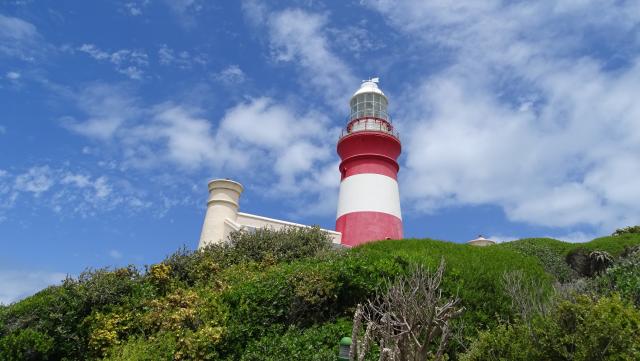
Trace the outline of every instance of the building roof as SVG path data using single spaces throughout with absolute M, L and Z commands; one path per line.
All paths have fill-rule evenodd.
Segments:
M 472 245 L 481 246 L 485 246 L 492 245 L 496 244 L 496 242 L 486 238 L 481 235 L 478 236 L 478 237 L 474 239 L 467 242 L 467 244 Z
M 354 93 L 352 97 L 353 97 L 359 94 L 366 93 L 376 93 L 382 95 L 386 97 L 386 96 L 378 86 L 376 79 L 372 80 L 367 80 L 363 81 L 359 89 Z

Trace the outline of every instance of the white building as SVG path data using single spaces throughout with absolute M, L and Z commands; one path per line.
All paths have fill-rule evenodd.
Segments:
M 275 230 L 281 229 L 285 227 L 310 227 L 305 225 L 239 212 L 239 201 L 243 188 L 240 183 L 226 179 L 217 179 L 209 182 L 208 186 L 209 194 L 206 213 L 199 244 L 199 249 L 209 244 L 216 243 L 225 242 L 232 231 L 257 229 L 262 228 L 269 228 Z M 331 236 L 334 244 L 340 244 L 341 238 L 341 233 L 335 231 L 322 229 Z
M 475 246 L 481 246 L 481 247 L 494 245 L 497 243 L 493 241 L 489 239 L 488 239 L 481 235 L 478 235 L 478 237 L 474 239 L 467 242 L 467 244 Z

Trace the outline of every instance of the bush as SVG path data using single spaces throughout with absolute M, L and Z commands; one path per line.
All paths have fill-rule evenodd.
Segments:
M 257 262 L 267 266 L 283 262 L 290 262 L 298 259 L 316 256 L 332 249 L 332 241 L 328 234 L 317 227 L 301 228 L 293 227 L 276 230 L 261 228 L 252 232 L 242 231 L 232 232 L 229 237 L 229 243 L 211 244 L 200 250 L 192 251 L 182 248 L 161 263 L 170 267 L 171 278 L 180 283 L 173 287 L 201 285 L 214 285 L 221 289 L 223 285 L 219 282 L 218 275 L 221 270 L 239 264 L 250 262 Z
M 54 345 L 54 340 L 49 336 L 31 328 L 27 328 L 14 333 L 0 339 L 0 359 L 6 361 L 14 361 L 47 360 L 51 359 L 49 355 Z
M 640 308 L 640 252 L 636 252 L 631 254 L 627 257 L 620 260 L 612 267 L 594 281 L 597 291 L 602 294 L 618 293 L 630 301 L 635 303 Z
M 427 240 L 408 240 L 404 241 L 380 241 L 322 258 L 309 259 L 275 266 L 253 278 L 249 278 L 232 283 L 222 294 L 222 299 L 229 307 L 229 335 L 225 343 L 237 351 L 252 340 L 264 338 L 271 332 L 274 324 L 304 328 L 323 321 L 352 315 L 356 305 L 373 296 L 387 280 L 407 273 L 415 265 L 423 265 L 434 269 L 442 256 L 447 261 L 447 273 L 442 286 L 443 292 L 447 297 L 458 295 L 466 309 L 461 322 L 476 327 L 494 326 L 498 323 L 496 317 L 508 318 L 512 315 L 511 302 L 504 292 L 502 284 L 502 274 L 507 270 L 520 269 L 530 278 L 539 280 L 542 287 L 550 289 L 550 277 L 546 275 L 536 260 L 505 249 L 491 247 L 481 248 L 451 243 Z M 470 335 L 475 335 L 475 328 L 469 328 L 465 331 Z M 453 348 L 461 346 L 456 343 Z
M 567 282 L 579 276 L 565 261 L 565 253 L 570 249 L 571 245 L 567 243 L 553 239 L 547 238 L 537 238 L 535 239 L 524 239 L 500 244 L 499 247 L 510 249 L 525 255 L 537 258 L 546 272 L 554 276 L 555 279 L 560 282 Z
M 605 251 L 589 251 L 580 247 L 570 251 L 566 258 L 566 261 L 571 267 L 575 271 L 581 276 L 586 277 L 592 277 L 602 273 L 613 264 L 613 258 Z
M 637 226 L 628 226 L 623 228 L 617 229 L 616 230 L 612 235 L 613 236 L 617 236 L 625 234 L 640 234 L 640 225 L 635 225 Z
M 275 231 L 266 228 L 258 229 L 252 232 L 242 231 L 232 232 L 229 237 L 229 245 L 233 249 L 235 254 L 242 260 L 260 262 L 268 262 L 272 263 L 285 262 L 317 255 L 322 252 L 330 250 L 332 246 L 332 241 L 329 235 L 316 226 L 311 228 L 289 227 Z
M 549 316 L 536 318 L 532 328 L 520 323 L 502 325 L 492 330 L 482 332 L 466 354 L 460 358 L 465 361 L 496 360 L 571 360 L 579 361 L 604 360 L 640 360 L 640 311 L 622 300 L 619 296 L 607 297 L 595 301 L 585 296 L 579 296 L 575 302 L 563 301 Z
M 318 361 L 336 360 L 338 353 L 338 344 L 341 337 L 350 335 L 351 329 L 351 324 L 349 320 L 341 319 L 336 322 L 312 327 L 306 329 L 302 329 L 292 326 L 282 332 L 275 332 L 249 343 L 239 359 L 242 361 L 276 361 L 285 360 Z
M 106 361 L 168 361 L 173 361 L 176 347 L 176 340 L 174 336 L 168 333 L 155 334 L 150 340 L 140 337 L 131 338 L 126 342 L 111 349 L 109 355 L 103 359 Z

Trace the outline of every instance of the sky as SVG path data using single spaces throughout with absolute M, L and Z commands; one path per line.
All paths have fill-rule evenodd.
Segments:
M 457 1 L 415 0 L 328 1 L 292 0 L 275 2 L 182 0 L 60 1 L 4 0 L 0 4 L 0 303 L 10 303 L 86 269 L 157 263 L 181 247 L 196 249 L 204 215 L 208 179 L 231 178 L 244 184 L 241 211 L 334 229 L 339 179 L 336 143 L 347 116 L 349 98 L 364 79 L 378 76 L 402 143 L 399 179 L 405 236 L 464 242 L 482 234 L 502 242 L 525 237 L 553 237 L 573 242 L 586 241 L 640 221 L 640 2 L 619 0 Z

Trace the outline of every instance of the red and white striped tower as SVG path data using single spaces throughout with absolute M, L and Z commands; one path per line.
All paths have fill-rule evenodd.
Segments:
M 394 130 L 387 112 L 388 100 L 377 84 L 378 77 L 363 82 L 360 88 L 355 92 L 350 101 L 350 114 L 348 123 L 337 145 L 337 151 L 341 159 L 340 167 L 341 177 L 336 224 L 336 230 L 342 233 L 341 243 L 348 246 L 354 246 L 371 241 L 387 239 L 401 239 L 403 234 L 397 174 L 399 167 L 397 159 L 401 152 L 401 145 L 398 135 Z

